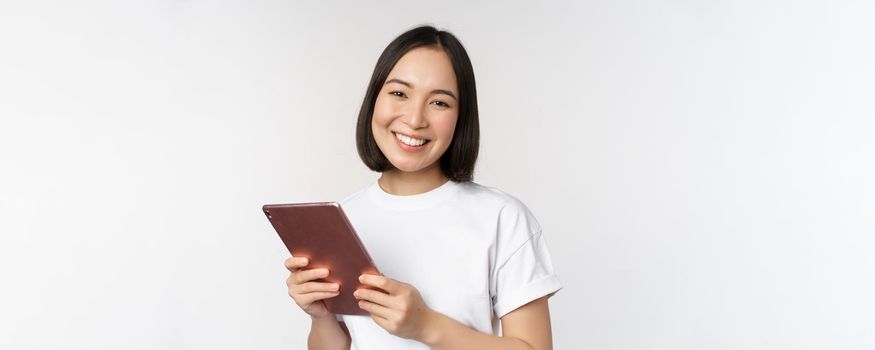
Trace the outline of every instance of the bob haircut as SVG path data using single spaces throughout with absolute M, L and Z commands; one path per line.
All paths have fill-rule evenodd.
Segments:
M 356 131 L 356 143 L 358 154 L 367 167 L 376 172 L 383 172 L 393 167 L 375 142 L 372 129 L 372 119 L 377 97 L 390 72 L 400 58 L 409 51 L 418 47 L 429 46 L 443 50 L 449 56 L 456 78 L 459 92 L 458 115 L 453 138 L 446 151 L 440 157 L 440 167 L 444 175 L 450 180 L 456 182 L 469 182 L 473 180 L 473 172 L 479 148 L 479 122 L 474 71 L 467 52 L 457 38 L 449 32 L 438 30 L 431 26 L 420 26 L 401 34 L 388 45 L 378 59 L 366 92 L 358 117 Z

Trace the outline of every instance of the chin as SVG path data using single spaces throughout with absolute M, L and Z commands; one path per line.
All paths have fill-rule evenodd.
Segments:
M 398 164 L 393 162 L 389 162 L 392 163 L 394 169 L 404 172 L 416 172 L 425 169 L 426 167 L 416 165 Z
M 405 172 L 416 172 L 428 168 L 428 165 L 423 165 L 419 163 L 421 162 L 411 160 L 407 161 L 395 159 L 389 159 L 389 161 L 393 168 Z

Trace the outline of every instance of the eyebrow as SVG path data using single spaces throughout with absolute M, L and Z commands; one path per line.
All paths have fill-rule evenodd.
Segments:
M 458 100 L 456 96 L 450 91 L 443 89 L 435 89 L 431 91 L 431 93 L 436 94 L 444 94 L 449 96 L 453 98 L 454 99 Z M 393 79 L 388 80 L 384 85 L 391 83 L 398 83 L 406 86 L 410 88 L 412 88 L 412 84 L 408 82 L 398 79 L 393 78 Z

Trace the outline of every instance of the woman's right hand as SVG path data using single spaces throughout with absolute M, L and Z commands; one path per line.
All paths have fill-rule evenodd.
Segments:
M 289 294 L 298 306 L 305 312 L 314 318 L 325 318 L 329 317 L 333 318 L 335 315 L 329 312 L 321 301 L 323 299 L 331 298 L 339 295 L 339 285 L 335 283 L 315 282 L 313 281 L 327 277 L 329 273 L 328 269 L 322 268 L 304 270 L 302 268 L 308 264 L 308 258 L 301 258 L 291 257 L 285 261 L 285 267 L 291 272 L 287 282 Z

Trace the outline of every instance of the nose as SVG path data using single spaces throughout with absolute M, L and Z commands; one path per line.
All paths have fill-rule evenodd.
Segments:
M 413 129 L 423 128 L 428 126 L 426 115 L 426 110 L 425 106 L 418 104 L 411 104 L 403 120 L 407 124 Z

